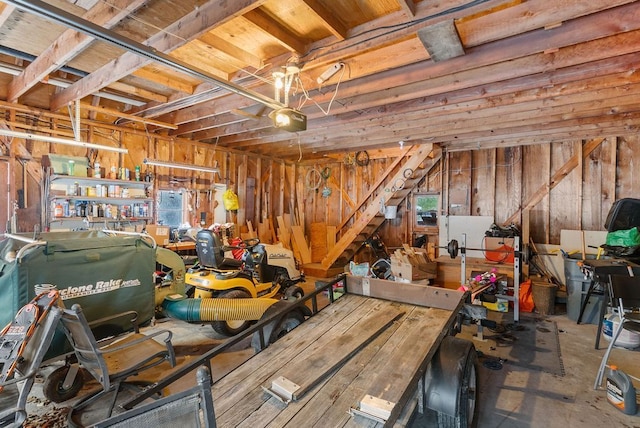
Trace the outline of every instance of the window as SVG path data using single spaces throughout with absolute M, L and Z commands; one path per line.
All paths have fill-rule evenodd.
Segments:
M 158 192 L 157 211 L 157 223 L 163 225 L 177 228 L 183 224 L 184 200 L 184 195 L 182 191 L 166 190 L 161 190 Z
M 439 194 L 430 193 L 428 194 L 422 193 L 414 195 L 414 204 L 416 216 L 416 226 L 427 227 L 438 227 L 437 217 L 438 219 L 439 201 Z

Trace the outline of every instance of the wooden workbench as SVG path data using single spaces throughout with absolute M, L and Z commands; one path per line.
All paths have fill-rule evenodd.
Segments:
M 181 241 L 179 242 L 173 242 L 162 245 L 161 246 L 165 248 L 173 251 L 181 255 L 196 255 L 196 251 L 195 242 L 191 241 Z

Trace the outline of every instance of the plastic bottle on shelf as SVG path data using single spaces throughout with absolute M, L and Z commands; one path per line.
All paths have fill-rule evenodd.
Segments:
M 54 210 L 54 217 L 58 218 L 59 217 L 63 217 L 64 214 L 63 205 L 59 202 L 55 205 Z

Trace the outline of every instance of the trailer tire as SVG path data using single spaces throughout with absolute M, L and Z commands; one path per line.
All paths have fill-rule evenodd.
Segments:
M 228 337 L 234 336 L 247 329 L 251 325 L 251 321 L 247 320 L 225 320 L 223 321 L 215 321 L 211 324 L 214 331 L 223 336 Z M 251 298 L 250 294 L 243 290 L 232 290 L 220 295 L 220 298 L 232 299 L 236 298 L 238 299 Z
M 79 370 L 74 379 L 72 385 L 68 388 L 63 388 L 64 381 L 69 370 L 69 366 L 62 366 L 50 373 L 45 380 L 43 386 L 43 395 L 49 400 L 56 403 L 61 403 L 75 397 L 82 388 L 84 384 L 83 373 L 82 369 Z
M 435 412 L 439 428 L 457 428 L 474 427 L 476 423 L 477 408 L 476 404 L 478 391 L 477 384 L 477 354 L 474 346 L 471 342 L 451 336 L 447 336 L 443 340 L 439 348 L 427 368 L 424 378 L 424 389 L 425 409 L 429 409 Z
M 297 308 L 295 308 L 285 314 L 280 318 L 273 320 L 263 328 L 263 335 L 265 343 L 264 348 L 262 345 L 259 331 L 255 332 L 252 337 L 251 343 L 255 353 L 257 353 L 264 349 L 304 322 L 305 318 L 305 314 Z M 264 318 L 271 316 L 278 311 L 282 310 L 283 307 L 288 304 L 286 300 L 282 300 L 268 308 L 263 317 Z

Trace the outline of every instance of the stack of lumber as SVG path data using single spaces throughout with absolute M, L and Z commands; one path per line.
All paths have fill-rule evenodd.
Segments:
M 243 240 L 257 238 L 262 242 L 268 244 L 281 243 L 284 247 L 292 250 L 295 256 L 302 264 L 319 263 L 336 242 L 336 226 L 330 226 L 325 223 L 312 223 L 308 237 L 305 233 L 303 218 L 289 214 L 285 214 L 276 217 L 277 229 L 272 219 L 266 219 L 259 224 L 256 231 L 251 221 L 247 221 L 247 226 L 243 227 L 240 236 Z
M 430 279 L 435 279 L 437 272 L 437 264 L 429 258 L 426 250 L 422 248 L 414 248 L 406 245 L 401 249 L 397 249 L 394 253 L 390 255 L 392 273 L 395 277 L 411 281 Z

